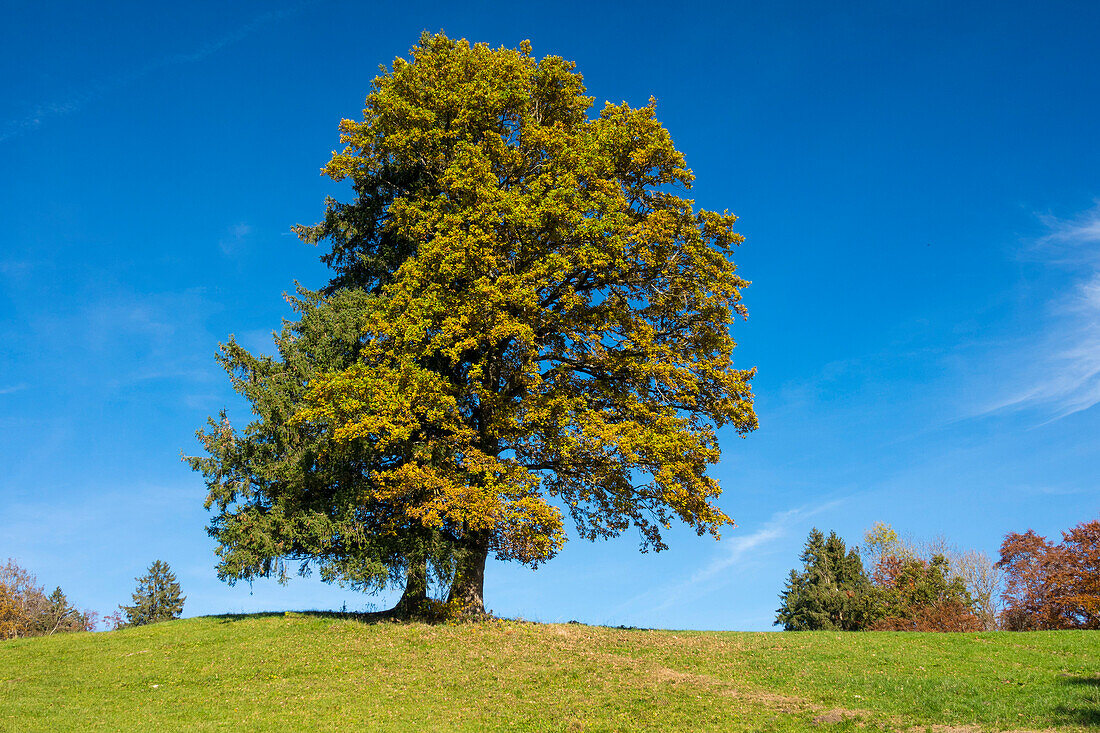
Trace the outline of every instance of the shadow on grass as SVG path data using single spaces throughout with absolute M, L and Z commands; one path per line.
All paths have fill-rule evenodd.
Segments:
M 1060 683 L 1080 688 L 1085 697 L 1079 701 L 1083 704 L 1076 706 L 1059 705 L 1054 711 L 1061 723 L 1095 728 L 1100 726 L 1100 699 L 1094 691 L 1100 689 L 1100 677 L 1096 676 L 1067 675 L 1061 675 Z
M 430 616 L 408 615 L 390 609 L 385 611 L 369 612 L 351 612 L 314 610 L 211 615 L 207 617 L 224 624 L 268 618 L 309 618 L 356 621 L 365 624 L 396 623 L 413 623 L 435 625 L 450 623 L 454 621 Z M 486 615 L 473 620 L 504 620 L 490 615 Z
M 220 614 L 206 616 L 223 624 L 270 618 L 313 618 L 335 620 L 349 620 L 367 624 L 394 623 L 413 623 L 435 625 L 454 623 L 455 619 L 443 619 L 425 616 L 408 616 L 399 614 L 393 609 L 383 611 L 371 612 L 351 612 L 312 610 L 300 611 L 278 611 L 232 614 Z M 614 630 L 644 632 L 658 630 L 653 628 L 622 625 L 618 626 L 592 626 L 572 619 L 567 625 L 578 625 L 593 628 L 605 628 Z M 513 622 L 541 624 L 520 619 L 511 619 L 488 614 L 475 620 L 503 622 L 509 621 Z
M 1087 677 L 1070 675 L 1064 675 L 1060 678 L 1063 684 L 1076 685 L 1100 688 L 1100 677 L 1094 676 Z
M 414 619 L 402 619 L 390 611 L 374 612 L 352 612 L 309 610 L 303 611 L 288 611 L 262 612 L 235 614 L 224 614 L 212 615 L 207 618 L 218 620 L 222 624 L 271 618 L 312 618 L 336 620 L 351 620 L 366 623 L 375 623 L 401 621 Z
M 1063 706 L 1058 706 L 1054 711 L 1057 718 L 1057 722 L 1061 724 L 1068 724 L 1087 727 L 1091 728 L 1100 727 L 1100 707 L 1094 706 L 1073 707 Z

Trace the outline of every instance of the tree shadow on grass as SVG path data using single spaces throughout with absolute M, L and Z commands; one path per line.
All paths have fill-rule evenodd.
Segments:
M 386 611 L 368 612 L 352 612 L 315 610 L 262 612 L 235 614 L 222 614 L 207 616 L 224 624 L 268 618 L 312 618 L 334 620 L 344 620 L 355 621 L 366 624 L 393 623 L 445 623 L 441 620 L 418 616 L 408 617 L 391 609 Z
M 1060 723 L 1096 728 L 1100 727 L 1100 681 L 1100 676 L 1092 676 L 1070 675 L 1061 675 L 1060 683 L 1079 688 L 1082 695 L 1079 705 L 1073 706 L 1062 705 L 1055 708 L 1054 712 Z
M 1100 688 L 1100 676 L 1091 676 L 1087 677 L 1083 676 L 1067 675 L 1063 675 L 1060 680 L 1065 684 Z

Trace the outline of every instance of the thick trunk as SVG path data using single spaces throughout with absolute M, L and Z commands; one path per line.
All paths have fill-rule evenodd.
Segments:
M 484 595 L 484 577 L 488 551 L 488 538 L 476 537 L 464 543 L 463 552 L 459 558 L 455 576 L 447 599 L 449 603 L 457 601 L 463 615 L 478 616 L 485 614 Z
M 406 586 L 402 595 L 393 611 L 398 617 L 412 617 L 422 613 L 426 606 L 427 594 L 427 562 L 426 557 L 411 559 L 406 574 Z

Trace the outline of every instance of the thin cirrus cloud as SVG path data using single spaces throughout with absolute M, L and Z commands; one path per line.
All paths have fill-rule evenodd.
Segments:
M 313 2 L 308 0 L 280 10 L 268 11 L 256 16 L 250 21 L 229 33 L 206 43 L 191 52 L 169 55 L 94 83 L 82 90 L 75 91 L 61 99 L 35 105 L 29 112 L 21 117 L 7 120 L 0 125 L 0 143 L 37 128 L 46 120 L 71 115 L 91 103 L 116 90 L 147 77 L 164 68 L 198 62 L 239 41 L 254 33 L 264 26 L 292 16 Z
M 773 514 L 761 527 L 751 534 L 733 537 L 723 541 L 718 555 L 705 565 L 694 572 L 687 580 L 638 595 L 624 603 L 616 612 L 622 612 L 643 601 L 652 601 L 658 598 L 665 600 L 651 609 L 655 614 L 686 602 L 702 592 L 718 577 L 724 577 L 724 572 L 739 562 L 748 553 L 788 536 L 793 529 L 803 524 L 809 518 L 830 510 L 844 503 L 846 499 L 837 499 L 816 505 L 803 506 Z
M 224 235 L 219 241 L 219 247 L 225 256 L 232 256 L 239 252 L 244 245 L 247 239 L 253 232 L 253 226 L 242 222 L 229 226 Z
M 1033 345 L 1013 356 L 1012 363 L 1032 365 L 1022 373 L 1029 386 L 1012 388 L 1008 395 L 980 409 L 979 415 L 1008 410 L 1035 409 L 1055 420 L 1090 408 L 1100 402 L 1100 203 L 1091 210 L 1076 218 L 1067 220 L 1044 217 L 1048 232 L 1036 241 L 1035 250 L 1048 265 L 1066 268 L 1071 274 L 1070 286 L 1047 302 L 1047 319 L 1041 323 L 1041 332 L 1028 342 Z

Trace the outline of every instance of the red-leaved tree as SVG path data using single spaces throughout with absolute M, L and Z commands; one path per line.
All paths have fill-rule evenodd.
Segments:
M 1054 544 L 1030 529 L 1024 533 L 1008 533 L 1001 547 L 998 565 L 1006 571 L 1005 609 L 1002 614 L 1002 622 L 1005 628 L 1012 630 L 1034 630 L 1084 628 L 1100 628 L 1100 519 L 1079 524 L 1063 534 L 1063 543 Z

